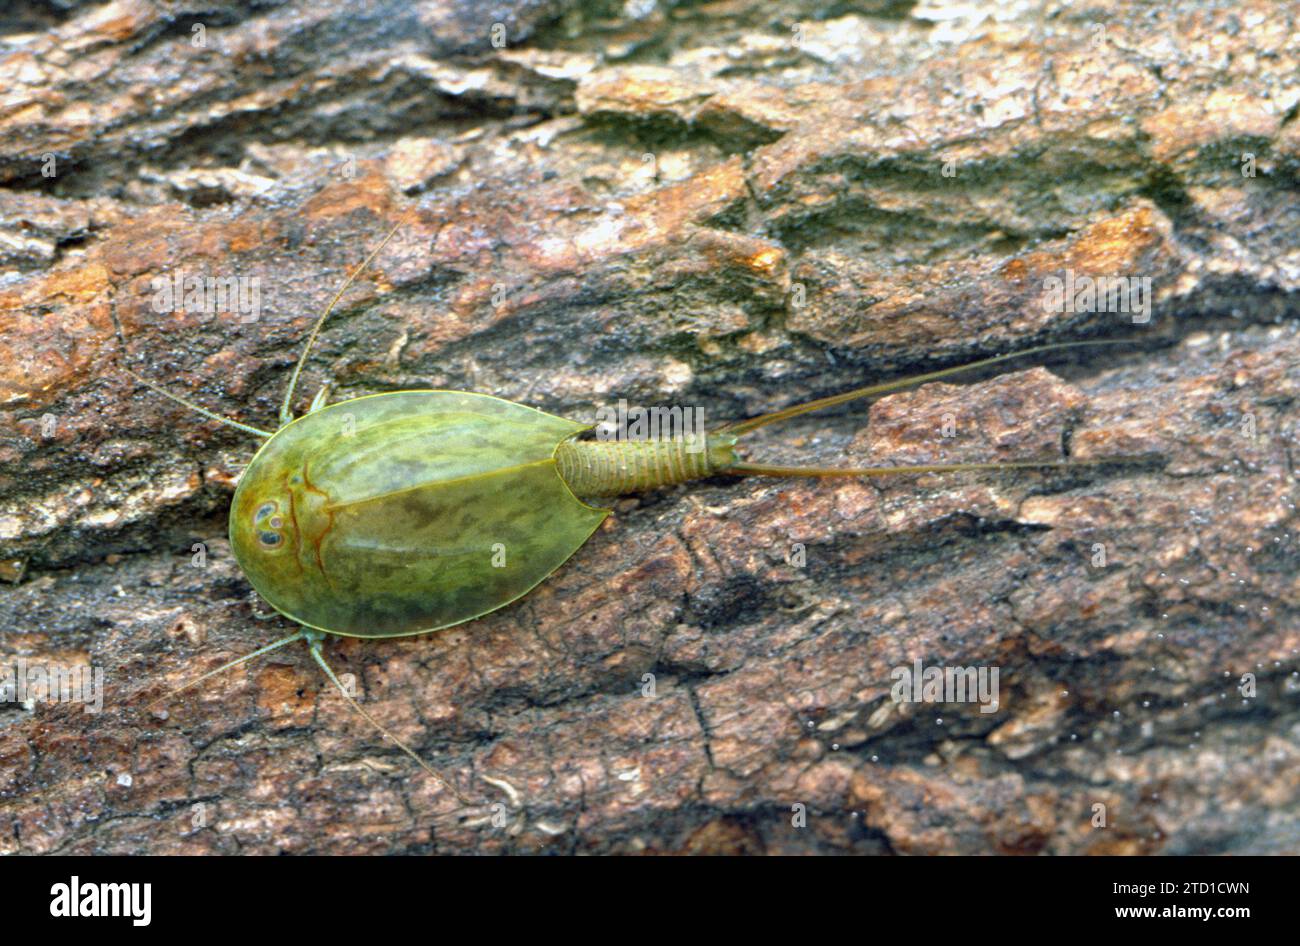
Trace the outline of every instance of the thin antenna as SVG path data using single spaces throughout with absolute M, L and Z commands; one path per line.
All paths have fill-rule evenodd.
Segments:
M 472 807 L 471 802 L 447 779 L 429 765 L 404 743 L 385 728 L 355 701 L 327 663 L 321 653 L 319 637 L 309 632 L 304 632 L 312 657 L 338 689 L 345 700 L 353 710 L 412 759 L 446 788 L 466 807 Z
M 400 229 L 407 224 L 418 208 L 418 204 L 409 209 L 383 240 L 379 244 L 347 278 L 315 322 L 293 371 L 280 413 L 280 426 L 287 424 L 293 420 L 291 405 L 296 386 L 301 372 L 317 337 L 325 321 L 344 293 L 367 267 Z
M 146 704 L 146 710 L 150 709 L 159 703 L 176 696 L 213 677 L 253 659 L 268 653 L 304 637 L 304 631 L 300 631 L 267 645 L 200 676 L 168 692 Z
M 118 357 L 118 366 L 138 383 L 163 396 L 209 419 L 263 438 L 270 438 L 273 434 L 255 427 L 229 419 L 197 405 L 182 397 L 172 393 L 159 385 L 144 378 L 125 365 L 123 358 Z M 113 319 L 119 344 L 119 352 L 123 357 L 127 351 L 126 341 L 116 314 L 116 308 L 114 303 Z

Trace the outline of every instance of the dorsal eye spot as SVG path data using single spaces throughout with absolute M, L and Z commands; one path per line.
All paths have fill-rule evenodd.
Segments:
M 281 531 L 285 521 L 278 511 L 278 503 L 274 500 L 269 500 L 261 505 L 255 512 L 252 525 L 258 544 L 265 550 L 275 550 L 283 544 L 283 538 Z

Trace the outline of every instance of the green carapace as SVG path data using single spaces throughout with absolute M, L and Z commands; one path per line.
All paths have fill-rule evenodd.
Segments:
M 592 500 L 728 473 L 782 476 L 877 476 L 904 473 L 1074 465 L 1065 460 L 856 468 L 784 467 L 747 462 L 736 457 L 737 438 L 758 426 L 830 406 L 891 391 L 1023 355 L 1096 342 L 1045 346 L 828 397 L 725 426 L 697 439 L 599 440 L 584 436 L 590 426 L 489 395 L 441 390 L 403 390 L 326 404 L 323 390 L 306 414 L 294 420 L 290 406 L 302 367 L 326 317 L 348 286 L 395 233 L 396 228 L 348 279 L 315 323 L 291 377 L 276 431 L 270 432 L 223 418 L 165 391 L 131 372 L 138 381 L 208 417 L 266 439 L 242 474 L 230 509 L 229 534 L 235 557 L 255 590 L 275 610 L 301 629 L 188 684 L 182 690 L 252 658 L 301 639 L 350 705 L 464 801 L 465 797 L 361 708 L 337 679 L 320 650 L 324 634 L 379 638 L 424 634 L 471 620 L 514 602 L 544 580 L 582 546 L 611 511 Z
M 448 391 L 406 391 L 359 398 L 318 409 L 283 428 L 264 445 L 240 479 L 230 514 L 230 539 L 241 568 L 262 597 L 279 612 L 305 626 L 332 633 L 363 637 L 402 636 L 439 629 L 483 615 L 527 593 L 583 544 L 607 513 L 578 499 L 557 472 L 556 448 L 584 426 L 491 396 Z

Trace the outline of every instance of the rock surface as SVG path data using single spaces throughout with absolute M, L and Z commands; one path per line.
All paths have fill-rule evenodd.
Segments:
M 20 2 L 0 23 L 0 654 L 4 666 L 100 668 L 105 678 L 103 713 L 64 703 L 0 703 L 0 852 L 1300 853 L 1300 642 L 1295 459 L 1300 388 L 1300 27 L 1295 9 L 1269 0 L 968 5 L 942 2 L 502 3 L 490 18 L 473 2 Z M 399 232 L 342 300 L 309 363 L 297 410 L 329 379 L 336 399 L 412 386 L 484 391 L 583 420 L 614 404 L 695 406 L 714 424 L 866 384 L 1049 342 L 1116 337 L 1129 343 L 1010 365 L 759 431 L 751 457 L 822 464 L 1140 457 L 1140 462 L 1050 470 L 813 481 L 719 479 L 627 500 L 565 568 L 514 607 L 425 639 L 326 645 L 369 708 L 474 800 L 470 811 L 355 718 L 296 647 L 227 674 L 151 715 L 148 699 L 288 631 L 281 620 L 261 621 L 224 538 L 229 496 L 256 442 L 134 384 L 121 363 L 224 416 L 270 428 L 306 331 L 350 270 L 400 221 Z M 917 666 L 998 670 L 998 703 L 895 701 L 895 671 Z M 1052 303 L 1052 285 L 1102 277 L 1135 278 L 1150 307 Z M 224 300 L 160 303 L 164 283 L 189 276 L 231 281 Z

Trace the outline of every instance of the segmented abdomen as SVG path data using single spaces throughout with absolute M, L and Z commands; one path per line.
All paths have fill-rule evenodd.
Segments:
M 558 472 L 575 495 L 593 497 L 611 496 L 640 491 L 706 477 L 718 471 L 708 449 L 698 441 L 604 441 L 571 440 L 560 443 L 555 454 Z

